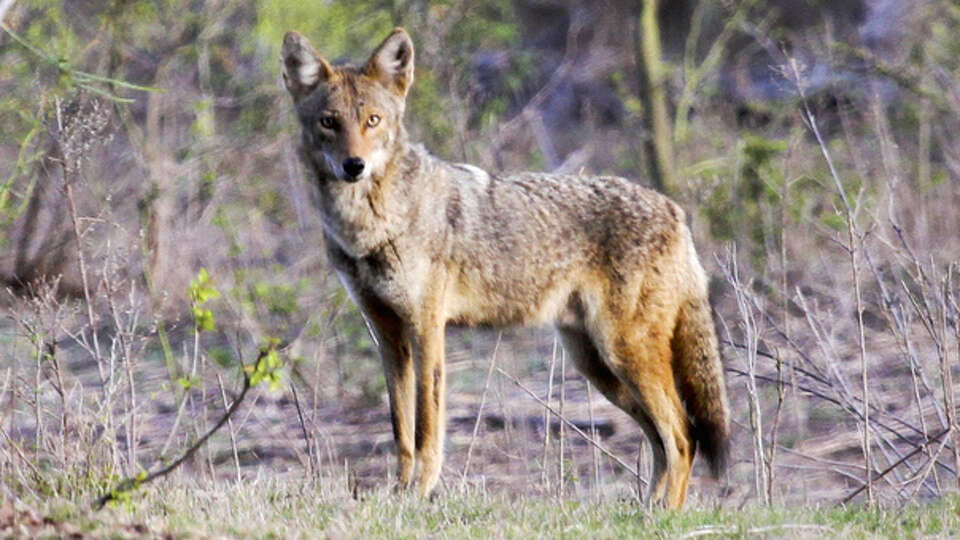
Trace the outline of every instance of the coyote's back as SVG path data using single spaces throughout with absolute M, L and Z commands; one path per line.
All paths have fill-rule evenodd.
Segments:
M 617 177 L 568 176 L 527 173 L 502 178 L 468 165 L 444 162 L 409 142 L 402 123 L 405 99 L 413 79 L 413 44 L 400 28 L 388 37 L 363 66 L 332 66 L 320 57 L 304 37 L 292 32 L 283 39 L 284 78 L 302 128 L 301 156 L 317 187 L 328 257 L 370 324 L 383 357 L 399 463 L 398 478 L 403 486 L 414 482 L 423 495 L 434 488 L 441 471 L 445 408 L 444 328 L 449 323 L 472 325 L 553 325 L 573 361 L 607 398 L 632 416 L 651 439 L 654 457 L 651 497 L 675 508 L 683 504 L 695 451 L 699 445 L 716 476 L 723 468 L 729 433 L 723 374 L 707 298 L 706 281 L 680 208 L 664 196 Z

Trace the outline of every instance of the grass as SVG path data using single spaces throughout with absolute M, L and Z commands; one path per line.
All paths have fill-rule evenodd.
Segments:
M 134 494 L 130 499 L 97 513 L 89 509 L 90 494 L 77 492 L 67 498 L 23 498 L 0 512 L 0 536 L 65 536 L 73 533 L 93 537 L 171 536 L 175 537 L 314 538 L 321 535 L 338 538 L 691 538 L 695 537 L 886 538 L 950 537 L 960 531 L 960 497 L 954 495 L 899 507 L 865 508 L 861 506 L 707 508 L 694 503 L 682 511 L 649 510 L 631 499 L 573 499 L 472 489 L 442 493 L 430 501 L 384 488 L 352 495 L 338 479 L 318 481 L 265 475 L 239 484 L 196 483 L 185 477 L 171 479 Z

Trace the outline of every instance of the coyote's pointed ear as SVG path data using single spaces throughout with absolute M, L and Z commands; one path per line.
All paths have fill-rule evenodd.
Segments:
M 286 87 L 296 101 L 311 91 L 317 84 L 330 78 L 334 72 L 332 68 L 315 50 L 307 38 L 295 31 L 288 31 L 284 37 L 282 48 L 283 76 Z
M 400 96 L 404 97 L 412 84 L 414 76 L 414 50 L 412 41 L 406 31 L 401 28 L 397 28 L 375 50 L 368 61 L 364 69 L 364 73 L 378 80 L 386 86 L 395 90 Z

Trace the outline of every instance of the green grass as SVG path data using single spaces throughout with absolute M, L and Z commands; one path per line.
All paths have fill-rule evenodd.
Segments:
M 62 498 L 39 498 L 24 495 L 13 506 L 47 522 L 27 531 L 34 536 L 59 536 L 77 532 L 95 537 L 129 537 L 170 534 L 176 537 L 312 538 L 319 536 L 342 538 L 598 538 L 759 537 L 780 538 L 895 538 L 950 537 L 960 533 L 960 497 L 952 496 L 935 501 L 890 508 L 867 509 L 862 506 L 806 508 L 689 508 L 682 511 L 647 510 L 632 500 L 563 499 L 534 495 L 515 495 L 474 490 L 461 493 L 442 493 L 430 501 L 410 495 L 397 495 L 385 488 L 352 496 L 339 481 L 316 483 L 275 477 L 236 484 L 196 485 L 185 479 L 169 480 L 134 493 L 130 500 L 97 513 L 89 509 L 90 495 Z M 13 531 L 0 527 L 0 537 Z

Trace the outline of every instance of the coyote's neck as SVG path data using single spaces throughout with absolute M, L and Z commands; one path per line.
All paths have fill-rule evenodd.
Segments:
M 318 183 L 320 192 L 320 207 L 324 228 L 328 238 L 336 242 L 346 253 L 355 258 L 365 257 L 387 246 L 390 242 L 406 233 L 420 217 L 422 200 L 430 198 L 422 196 L 430 193 L 425 172 L 435 159 L 421 147 L 404 143 L 398 144 L 394 153 L 397 157 L 387 164 L 382 175 L 377 175 L 357 183 L 350 183 L 326 178 Z

